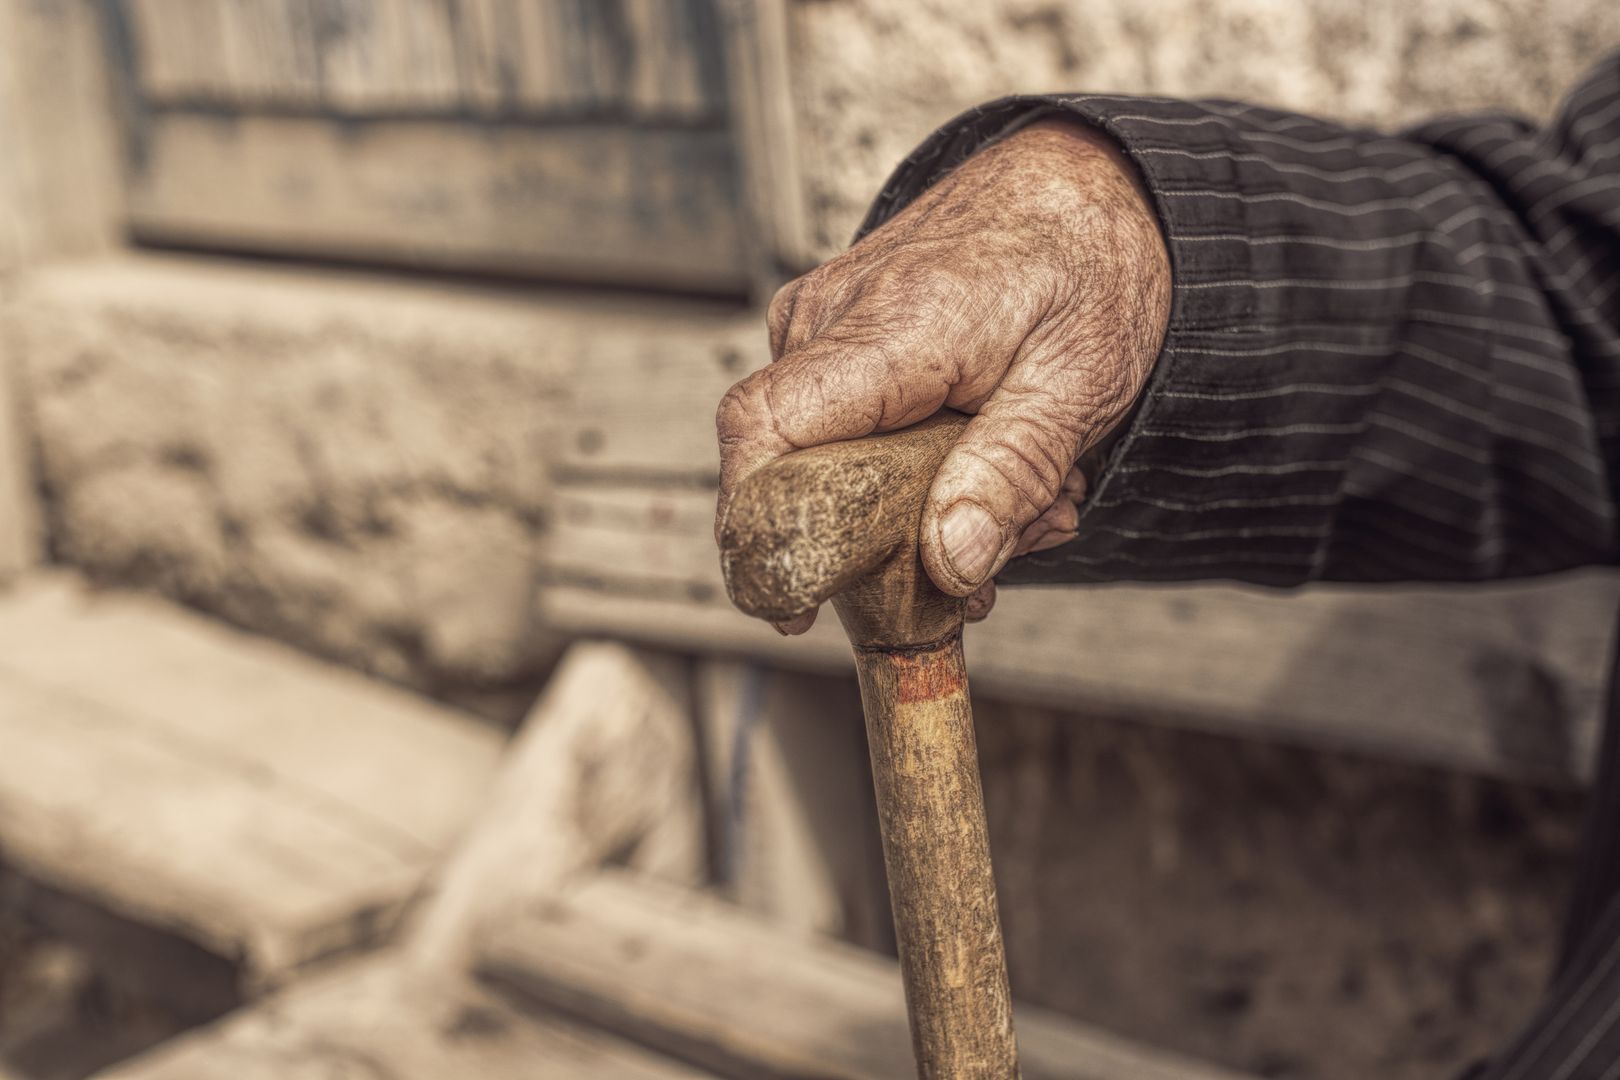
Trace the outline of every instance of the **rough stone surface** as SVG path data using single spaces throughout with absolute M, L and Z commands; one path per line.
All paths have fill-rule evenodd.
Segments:
M 53 555 L 104 579 L 150 586 L 252 629 L 503 718 L 518 716 L 556 651 L 533 611 L 537 555 L 547 515 L 546 445 L 559 419 L 569 372 L 603 348 L 679 349 L 683 331 L 702 341 L 710 323 L 735 321 L 726 309 L 532 291 L 471 289 L 173 259 L 149 258 L 61 267 L 31 275 L 0 317 L 26 370 L 37 425 Z
M 791 0 L 789 14 L 796 114 L 811 232 L 822 259 L 841 249 L 892 167 L 940 122 L 979 102 L 1014 92 L 1083 91 L 1229 97 L 1364 123 L 1392 125 L 1443 112 L 1499 106 L 1543 117 L 1584 66 L 1620 42 L 1620 6 L 1609 0 L 1377 0 L 1352 4 L 1334 0 L 1013 0 L 966 4 L 944 0 Z

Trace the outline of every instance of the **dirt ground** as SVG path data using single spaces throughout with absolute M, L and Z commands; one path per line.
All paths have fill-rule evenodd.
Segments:
M 1522 1022 L 1544 982 L 1578 845 L 1583 795 L 1366 760 L 1026 709 L 983 708 L 979 718 L 988 806 L 1016 995 L 1108 1028 L 1269 1077 L 1297 1080 L 1444 1080 Z
M 0 904 L 0 1080 L 80 1080 L 107 1065 L 181 1031 L 187 1025 L 164 1010 L 114 987 L 97 969 L 96 957 L 33 926 L 13 907 Z

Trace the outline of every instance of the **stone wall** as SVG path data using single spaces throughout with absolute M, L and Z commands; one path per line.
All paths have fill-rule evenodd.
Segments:
M 1228 97 L 1376 125 L 1393 125 L 1448 111 L 1503 107 L 1542 118 L 1584 66 L 1620 43 L 1620 6 L 1609 0 L 1372 0 L 1001 0 L 983 4 L 947 0 L 794 0 L 789 9 L 794 97 L 811 234 L 821 259 L 841 250 L 893 165 L 938 124 L 976 103 L 1013 92 L 1084 91 Z
M 733 321 L 727 311 L 644 301 L 381 281 L 354 275 L 158 258 L 70 265 L 30 275 L 0 317 L 12 353 L 25 365 L 36 418 L 52 555 L 107 581 L 151 587 L 255 630 L 497 716 L 519 714 L 555 652 L 534 611 L 536 548 L 547 518 L 547 448 L 572 371 L 605 348 L 646 345 L 680 364 L 682 346 L 701 348 L 707 329 Z

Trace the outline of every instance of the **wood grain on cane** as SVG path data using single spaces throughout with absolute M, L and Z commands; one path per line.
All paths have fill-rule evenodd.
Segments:
M 857 649 L 857 662 L 874 775 L 883 846 L 919 1077 L 1001 1079 L 1017 1075 L 1011 1005 L 960 637 L 953 636 L 934 648 L 904 652 L 869 648 Z
M 1018 1075 L 1006 965 L 996 903 L 961 639 L 963 602 L 936 589 L 917 556 L 923 501 L 940 462 L 961 433 L 967 418 L 948 411 L 907 430 L 790 453 L 741 482 L 719 530 L 722 564 L 730 597 L 744 612 L 774 620 L 787 620 L 831 599 L 855 648 L 885 856 L 918 1075 L 933 1080 L 1007 1080 Z

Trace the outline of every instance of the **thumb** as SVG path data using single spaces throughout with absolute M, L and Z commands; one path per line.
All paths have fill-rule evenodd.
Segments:
M 928 574 L 941 589 L 955 596 L 969 596 L 1003 567 L 1025 529 L 1051 507 L 1060 494 L 1063 480 L 1079 455 L 1083 434 L 1080 419 L 1045 390 L 1016 390 L 1003 386 L 992 395 L 944 460 L 932 484 L 922 523 L 921 557 Z

